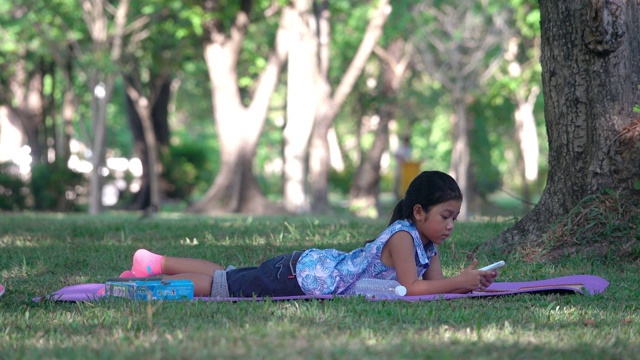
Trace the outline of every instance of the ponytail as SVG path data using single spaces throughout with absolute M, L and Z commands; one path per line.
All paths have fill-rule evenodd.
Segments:
M 387 226 L 388 226 L 399 220 L 407 218 L 406 214 L 403 213 L 404 209 L 403 205 L 404 203 L 404 199 L 401 199 L 396 205 L 393 210 L 391 214 L 389 222 Z

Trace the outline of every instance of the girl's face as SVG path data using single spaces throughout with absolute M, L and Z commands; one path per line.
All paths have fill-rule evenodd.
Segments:
M 421 205 L 414 205 L 414 216 L 417 229 L 422 239 L 423 243 L 430 241 L 437 245 L 442 244 L 451 234 L 454 228 L 454 224 L 460 212 L 461 204 L 461 200 L 452 200 L 433 206 L 429 212 L 425 212 Z

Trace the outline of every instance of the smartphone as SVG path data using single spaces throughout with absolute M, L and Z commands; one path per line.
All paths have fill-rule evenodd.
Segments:
M 487 271 L 496 269 L 501 267 L 505 265 L 505 263 L 504 261 L 500 261 L 495 263 L 484 267 L 479 269 L 479 270 L 483 271 Z

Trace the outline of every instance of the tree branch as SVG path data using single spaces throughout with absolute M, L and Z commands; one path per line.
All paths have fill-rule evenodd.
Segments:
M 333 105 L 329 107 L 329 111 L 337 113 L 351 91 L 357 79 L 360 75 L 361 71 L 380 37 L 385 23 L 392 10 L 388 0 L 380 0 L 377 8 L 366 29 L 365 35 L 355 55 L 335 91 L 331 101 Z

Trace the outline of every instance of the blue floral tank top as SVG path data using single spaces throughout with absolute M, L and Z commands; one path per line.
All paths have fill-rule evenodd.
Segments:
M 362 278 L 390 279 L 397 280 L 397 276 L 394 268 L 387 266 L 381 262 L 381 253 L 384 246 L 392 235 L 400 231 L 406 231 L 412 236 L 415 249 L 415 260 L 418 278 L 422 276 L 429 266 L 431 258 L 437 254 L 434 244 L 429 242 L 424 246 L 415 226 L 410 220 L 398 220 L 389 226 L 373 241 L 360 248 L 354 250 L 348 253 L 333 249 L 309 249 L 302 254 L 296 266 L 296 278 L 302 290 L 308 295 L 327 295 L 331 294 L 346 295 L 353 294 L 353 289 L 356 281 Z

